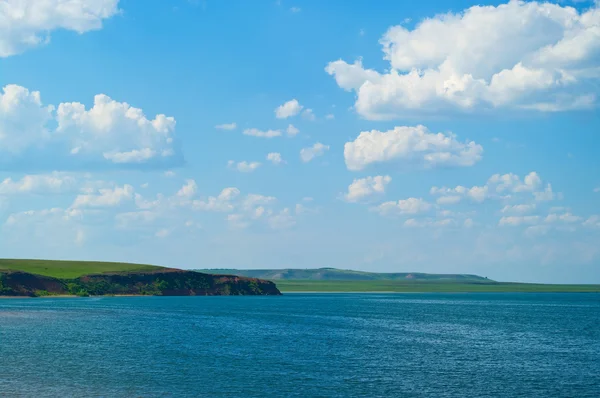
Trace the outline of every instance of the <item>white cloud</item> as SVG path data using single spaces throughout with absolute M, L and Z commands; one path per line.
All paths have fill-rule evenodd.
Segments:
M 133 150 L 126 152 L 109 152 L 103 154 L 104 158 L 111 161 L 115 163 L 125 164 L 130 163 L 142 163 L 147 161 L 157 156 L 157 152 L 149 148 L 145 148 L 140 150 Z M 71 154 L 75 154 L 80 152 L 81 147 L 77 147 L 77 151 Z
M 146 226 L 153 223 L 158 217 L 158 213 L 153 211 L 145 210 L 137 211 L 120 213 L 115 216 L 116 228 L 119 229 L 130 229 L 141 226 Z
M 290 11 L 294 13 L 298 13 L 302 10 L 301 9 L 300 7 L 292 7 L 291 6 Z
M 385 192 L 385 188 L 392 180 L 390 176 L 378 176 L 372 177 L 370 176 L 362 179 L 355 179 L 348 188 L 348 192 L 344 196 L 345 200 L 349 202 L 356 202 L 373 195 L 378 194 L 382 194 Z
M 496 192 L 500 193 L 507 191 L 516 193 L 519 192 L 532 192 L 538 189 L 542 182 L 540 176 L 535 172 L 531 172 L 521 181 L 518 175 L 511 173 L 502 175 L 498 174 L 493 175 L 488 181 L 488 184 L 494 184 Z
M 220 194 L 216 197 L 212 196 L 209 197 L 205 200 L 194 200 L 192 203 L 192 208 L 196 210 L 204 211 L 223 212 L 229 212 L 234 210 L 234 206 L 232 201 L 240 195 L 240 190 L 234 187 L 229 187 L 222 190 Z
M 519 204 L 517 205 L 507 205 L 500 211 L 503 213 L 522 214 L 529 213 L 535 210 L 536 208 L 536 204 Z
M 0 3 L 0 58 L 18 54 L 30 48 L 45 44 L 50 41 L 50 32 L 58 30 L 69 30 L 80 34 L 102 28 L 103 20 L 111 17 L 119 12 L 118 6 L 119 0 L 8 0 Z
M 345 162 L 349 170 L 361 170 L 369 164 L 396 160 L 420 164 L 426 167 L 445 166 L 471 166 L 481 160 L 483 151 L 482 146 L 472 141 L 463 143 L 457 140 L 454 134 L 430 133 L 425 126 L 419 125 L 415 127 L 396 127 L 392 130 L 385 132 L 375 130 L 362 132 L 354 141 L 346 143 L 344 149 Z
M 237 125 L 234 121 L 233 123 L 229 123 L 217 125 L 215 127 L 216 129 L 225 130 L 235 130 L 237 127 Z
M 121 187 L 107 188 L 99 189 L 96 194 L 86 194 L 78 195 L 72 205 L 73 209 L 87 207 L 93 208 L 112 207 L 118 206 L 126 202 L 132 201 L 134 198 L 134 188 L 130 185 L 126 184 Z
M 0 152 L 19 153 L 25 149 L 32 146 L 39 145 L 41 141 L 49 139 L 50 135 L 46 127 L 48 123 L 53 117 L 53 106 L 43 106 L 40 93 L 36 91 L 30 91 L 23 87 L 16 85 L 6 85 L 0 94 Z
M 289 137 L 293 137 L 297 135 L 300 131 L 300 130 L 291 124 L 289 124 L 286 130 L 286 132 Z
M 302 161 L 306 163 L 309 162 L 315 158 L 321 156 L 328 150 L 329 150 L 329 146 L 323 144 L 318 142 L 311 147 L 301 149 L 300 153 L 300 157 Z
M 596 193 L 600 192 L 600 187 L 597 187 L 593 189 L 593 192 Z
M 62 173 L 55 172 L 50 174 L 27 175 L 18 180 L 14 180 L 11 178 L 7 178 L 0 183 L 0 195 L 31 194 L 41 194 L 58 193 L 71 192 L 75 190 L 77 185 L 77 181 L 73 176 Z
M 23 87 L 15 85 L 4 86 L 0 101 L 0 162 L 9 165 L 13 162 L 35 165 L 44 160 L 51 164 L 71 165 L 112 163 L 113 164 L 144 164 L 148 163 L 163 164 L 174 161 L 177 154 L 174 147 L 173 138 L 176 123 L 174 118 L 159 114 L 153 119 L 147 119 L 142 110 L 123 102 L 118 102 L 105 95 L 95 95 L 93 107 L 87 111 L 83 104 L 75 102 L 59 104 L 57 108 L 43 104 L 39 92 L 32 92 Z
M 550 214 L 543 220 L 547 223 L 574 223 L 579 221 L 583 218 L 576 216 L 568 212 L 567 213 L 561 214 Z
M 252 172 L 256 170 L 262 164 L 259 162 L 251 162 L 243 161 L 236 163 L 235 161 L 231 160 L 228 162 L 228 166 L 237 170 L 238 171 L 246 173 Z
M 71 142 L 71 148 L 77 148 L 76 156 L 102 152 L 105 158 L 118 163 L 140 163 L 156 158 L 167 158 L 174 155 L 173 140 L 173 134 L 176 122 L 174 118 L 160 114 L 151 120 L 146 117 L 141 109 L 135 108 L 124 102 L 118 102 L 105 95 L 101 94 L 94 97 L 94 106 L 87 111 L 82 103 L 62 103 L 58 106 L 57 115 L 58 128 L 55 135 L 69 137 Z
M 547 184 L 546 188 L 542 191 L 538 192 L 534 192 L 534 196 L 537 201 L 549 201 L 554 200 L 556 196 L 552 189 L 552 188 L 551 184 Z
M 266 138 L 280 137 L 282 134 L 280 130 L 269 130 L 263 131 L 255 128 L 251 128 L 249 129 L 245 129 L 243 132 L 244 135 L 257 137 Z
M 189 198 L 194 197 L 198 190 L 197 183 L 192 179 L 188 179 L 185 184 L 176 194 L 176 196 L 184 198 Z
M 332 120 L 335 119 L 335 115 L 333 114 L 328 114 L 324 117 L 328 120 Z
M 581 11 L 557 4 L 519 1 L 511 1 L 497 6 L 474 6 L 456 14 L 448 13 L 425 19 L 411 30 L 401 25 L 391 27 L 380 40 L 384 53 L 384 58 L 390 65 L 390 72 L 382 73 L 364 68 L 360 59 L 351 65 L 341 60 L 328 63 L 326 70 L 342 89 L 355 91 L 357 95 L 355 108 L 360 115 L 369 119 L 387 119 L 419 113 L 436 114 L 443 110 L 472 111 L 483 108 L 517 108 L 544 111 L 555 111 L 594 107 L 596 94 L 594 87 L 599 77 L 597 60 L 600 53 L 600 13 L 597 5 Z
M 165 238 L 169 236 L 171 234 L 172 230 L 165 228 L 158 230 L 155 235 L 156 237 L 161 238 Z
M 394 214 L 416 214 L 423 213 L 429 211 L 432 207 L 432 205 L 421 198 L 416 198 L 412 197 L 404 200 L 400 200 L 396 202 L 392 201 L 386 202 L 381 204 L 372 210 L 378 211 L 381 215 Z
M 455 204 L 461 201 L 462 197 L 458 195 L 451 195 L 447 196 L 443 196 L 437 199 L 436 203 L 440 205 L 448 205 Z
M 540 220 L 540 216 L 505 216 L 500 219 L 499 224 L 501 226 L 512 226 L 529 225 L 533 225 L 538 224 Z
M 281 154 L 276 152 L 272 152 L 267 155 L 266 159 L 276 165 L 279 165 L 285 163 L 283 159 L 282 158 Z
M 254 209 L 258 206 L 264 206 L 271 205 L 277 201 L 276 197 L 270 196 L 266 196 L 258 194 L 248 194 L 244 199 L 241 204 L 242 208 L 247 211 Z
M 275 109 L 275 114 L 276 118 L 280 119 L 284 119 L 298 115 L 304 107 L 295 99 L 293 99 L 285 103 Z
M 312 109 L 305 109 L 302 113 L 302 117 L 307 120 L 311 121 L 315 121 L 316 120 L 316 116 L 313 111 Z
M 454 219 L 443 219 L 439 220 L 427 219 L 416 219 L 412 218 L 407 220 L 402 224 L 406 227 L 414 228 L 437 227 L 445 227 L 457 224 Z
M 278 213 L 272 216 L 267 220 L 271 228 L 278 230 L 283 229 L 287 229 L 293 227 L 296 223 L 296 221 L 287 207 Z
M 429 194 L 440 196 L 437 200 L 438 204 L 451 204 L 459 202 L 463 198 L 468 198 L 476 202 L 482 202 L 487 199 L 510 199 L 513 193 L 517 195 L 527 194 L 532 195 L 537 201 L 548 200 L 553 200 L 555 196 L 549 183 L 544 191 L 540 191 L 542 184 L 542 178 L 535 172 L 530 172 L 523 180 L 517 175 L 512 173 L 504 174 L 496 174 L 491 176 L 485 185 L 468 188 L 463 186 L 458 186 L 454 188 L 441 187 L 432 187 Z M 503 209 L 503 212 L 524 212 L 528 206 L 535 208 L 535 205 L 516 205 L 515 207 L 507 206 Z
M 600 228 L 600 216 L 598 215 L 591 215 L 584 223 L 583 221 L 583 226 L 593 228 Z

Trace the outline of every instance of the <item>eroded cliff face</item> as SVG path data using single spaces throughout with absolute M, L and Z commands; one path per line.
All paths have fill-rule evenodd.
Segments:
M 189 271 L 173 269 L 161 269 L 161 271 L 134 273 L 114 273 L 87 275 L 74 279 L 59 279 L 16 271 L 0 272 L 0 295 L 9 296 L 79 295 L 153 295 L 176 296 L 207 295 L 281 295 L 274 282 L 253 278 L 223 275 L 212 275 Z

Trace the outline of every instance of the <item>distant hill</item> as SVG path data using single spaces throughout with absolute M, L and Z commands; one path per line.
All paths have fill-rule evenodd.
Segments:
M 75 295 L 79 296 L 98 295 L 153 295 L 176 296 L 207 295 L 277 295 L 281 294 L 273 282 L 252 278 L 233 276 L 219 276 L 185 270 L 138 264 L 78 261 L 20 260 L 0 260 L 0 296 L 30 296 Z
M 273 281 L 286 280 L 310 280 L 333 281 L 426 281 L 469 282 L 479 282 L 490 281 L 489 279 L 480 276 L 467 274 L 432 274 L 412 272 L 408 273 L 378 273 L 339 269 L 333 268 L 320 268 L 318 269 L 274 269 L 252 270 L 228 269 L 202 269 L 194 271 L 205 273 L 227 275 L 234 275 L 264 279 Z

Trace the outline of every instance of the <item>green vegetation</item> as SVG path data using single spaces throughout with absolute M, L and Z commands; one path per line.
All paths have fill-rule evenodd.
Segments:
M 0 260 L 0 296 L 44 296 L 67 295 L 83 297 L 107 295 L 280 295 L 274 283 L 268 281 L 248 278 L 228 276 L 216 276 L 190 271 L 146 265 L 119 263 L 35 260 Z
M 27 260 L 13 259 L 0 259 L 0 271 L 7 270 L 20 271 L 34 274 L 67 279 L 76 278 L 84 275 L 121 272 L 135 272 L 156 271 L 165 268 L 156 266 L 124 263 L 100 262 L 76 261 Z
M 378 273 L 330 268 L 320 268 L 318 269 L 275 269 L 253 270 L 223 269 L 211 269 L 197 270 L 195 271 L 213 274 L 236 275 L 270 280 L 275 281 L 289 280 L 356 281 L 399 281 L 403 280 L 418 281 L 458 281 L 467 282 L 478 281 L 485 282 L 489 281 L 487 278 L 475 275 L 465 274 L 432 274 L 412 272 L 413 273 Z
M 417 281 L 330 281 L 308 280 L 279 280 L 276 285 L 282 293 L 291 292 L 410 292 L 524 292 L 600 292 L 600 285 L 562 285 L 494 282 L 473 282 L 469 283 L 459 282 Z

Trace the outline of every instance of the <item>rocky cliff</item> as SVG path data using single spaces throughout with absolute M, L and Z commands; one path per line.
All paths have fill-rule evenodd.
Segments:
M 153 295 L 176 296 L 207 295 L 277 295 L 281 294 L 273 282 L 252 278 L 224 275 L 214 275 L 175 269 L 163 268 L 157 271 L 143 272 L 125 272 L 85 275 L 74 279 L 60 279 L 18 271 L 0 271 L 0 296 L 18 296 L 77 295 L 81 296 L 94 295 Z

